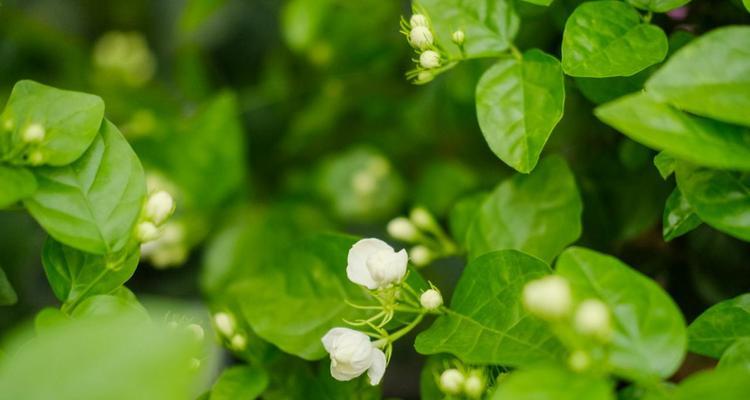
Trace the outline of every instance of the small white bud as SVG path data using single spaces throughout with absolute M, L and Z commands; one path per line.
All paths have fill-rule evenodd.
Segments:
M 458 30 L 454 32 L 453 32 L 451 37 L 453 42 L 459 46 L 463 45 L 465 39 L 465 35 L 463 31 L 462 30 Z
M 582 302 L 578 307 L 576 312 L 574 321 L 576 330 L 582 334 L 594 337 L 605 341 L 610 338 L 612 331 L 610 320 L 610 313 L 607 306 L 601 301 L 597 299 L 589 299 Z
M 435 76 L 432 72 L 424 70 L 418 73 L 417 78 L 415 82 L 419 84 L 422 84 L 427 83 L 433 80 Z
M 434 310 L 440 307 L 443 303 L 443 299 L 441 294 L 438 290 L 430 289 L 422 293 L 420 297 L 420 303 L 422 307 L 428 310 Z
M 416 207 L 411 210 L 410 214 L 410 218 L 414 225 L 421 229 L 425 230 L 429 230 L 435 227 L 436 223 L 435 219 L 428 210 L 423 207 Z
M 480 398 L 484 394 L 486 387 L 485 381 L 481 374 L 477 373 L 471 373 L 466 379 L 464 383 L 464 392 L 468 397 L 473 398 Z
M 188 324 L 187 328 L 194 336 L 197 340 L 197 341 L 201 341 L 204 339 L 205 335 L 203 328 L 200 325 L 196 324 Z
M 43 141 L 45 137 L 45 129 L 41 124 L 35 123 L 28 126 L 22 133 L 22 140 L 27 143 L 39 143 Z
M 550 320 L 560 318 L 566 315 L 570 312 L 571 304 L 571 295 L 568 282 L 563 278 L 556 275 L 550 275 L 543 278 L 527 283 L 523 290 L 523 299 L 524 305 L 529 312 L 541 318 Z
M 457 395 L 462 392 L 464 384 L 465 378 L 463 374 L 459 370 L 451 368 L 446 370 L 441 374 L 439 383 L 439 387 L 442 392 L 446 394 L 453 395 Z
M 232 350 L 239 351 L 244 351 L 247 345 L 247 338 L 242 334 L 236 334 L 231 338 L 230 342 L 230 346 Z
M 171 216 L 175 209 L 175 204 L 171 195 L 167 192 L 162 190 L 163 191 L 158 191 L 150 196 L 147 201 L 144 210 L 144 217 L 156 225 L 160 225 L 170 216 Z
M 136 238 L 142 243 L 149 242 L 158 239 L 160 232 L 158 227 L 152 222 L 145 221 L 138 224 L 136 230 Z
M 213 315 L 213 320 L 214 324 L 219 333 L 220 333 L 226 337 L 232 337 L 235 332 L 235 322 L 233 316 L 227 313 L 223 312 L 219 312 Z
M 410 19 L 410 23 L 411 27 L 428 27 L 429 25 L 428 19 L 423 15 L 421 14 L 413 14 L 411 18 Z
M 397 217 L 390 221 L 387 226 L 387 230 L 390 235 L 395 238 L 407 242 L 412 242 L 417 240 L 419 236 L 419 232 L 410 220 L 404 217 Z
M 440 66 L 440 55 L 436 52 L 432 50 L 427 50 L 420 55 L 419 62 L 422 67 L 428 69 L 435 68 Z
M 418 245 L 411 248 L 409 252 L 410 258 L 416 266 L 421 267 L 428 265 L 433 259 L 433 255 L 431 251 L 426 246 L 422 245 Z
M 417 48 L 421 50 L 427 49 L 432 45 L 434 40 L 433 35 L 429 28 L 424 26 L 417 26 L 413 27 L 409 34 L 409 40 L 412 45 Z
M 570 354 L 568 358 L 568 365 L 573 371 L 577 372 L 581 372 L 589 368 L 591 362 L 590 358 L 586 352 L 582 350 L 576 350 Z
M 40 165 L 44 163 L 45 159 L 43 152 L 38 149 L 34 149 L 36 150 L 31 151 L 28 156 L 28 160 L 30 164 L 36 166 Z

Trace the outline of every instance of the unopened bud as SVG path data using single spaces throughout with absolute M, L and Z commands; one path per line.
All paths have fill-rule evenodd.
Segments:
M 484 394 L 486 387 L 485 380 L 481 373 L 477 372 L 472 372 L 466 379 L 464 383 L 464 393 L 470 398 L 480 398 Z
M 416 207 L 411 210 L 410 214 L 410 218 L 414 225 L 419 228 L 425 230 L 430 230 L 434 228 L 437 224 L 433 216 L 428 210 L 423 207 Z
M 198 341 L 202 341 L 204 338 L 205 334 L 203 329 L 200 325 L 196 324 L 191 324 L 187 326 L 187 328 L 194 336 Z
M 446 370 L 441 374 L 439 383 L 439 387 L 442 392 L 446 394 L 453 395 L 457 395 L 461 393 L 463 389 L 465 378 L 463 374 L 457 369 L 452 368 Z
M 418 245 L 411 248 L 409 252 L 410 258 L 414 265 L 421 267 L 428 265 L 432 261 L 433 257 L 432 251 L 424 245 Z
M 219 312 L 213 315 L 213 321 L 217 331 L 226 337 L 232 337 L 235 332 L 235 322 L 233 316 L 227 313 L 223 312 Z
M 608 340 L 611 336 L 612 330 L 610 319 L 610 313 L 607 306 L 601 301 L 596 299 L 589 299 L 584 301 L 579 305 L 575 315 L 575 327 L 577 331 L 585 335 L 591 336 L 604 341 Z
M 429 289 L 423 293 L 420 297 L 420 303 L 422 307 L 428 310 L 434 310 L 440 307 L 443 303 L 443 299 L 441 294 L 438 290 L 434 289 Z
M 580 372 L 585 371 L 589 367 L 591 362 L 590 358 L 586 352 L 582 350 L 576 350 L 570 354 L 568 358 L 568 365 L 570 369 L 576 372 Z
M 413 27 L 409 34 L 409 42 L 415 47 L 421 50 L 427 49 L 432 45 L 434 40 L 433 35 L 429 28 L 424 26 L 417 26 Z
M 440 55 L 436 52 L 432 50 L 426 50 L 420 55 L 419 62 L 422 67 L 427 69 L 436 68 L 440 66 Z
M 402 217 L 397 217 L 390 221 L 387 226 L 387 230 L 390 235 L 395 238 L 407 242 L 413 242 L 417 240 L 419 236 L 418 230 L 416 228 L 409 219 Z
M 427 83 L 433 80 L 435 76 L 432 72 L 424 70 L 419 72 L 415 81 L 415 83 L 420 84 L 422 84 Z
M 136 238 L 142 243 L 149 242 L 155 240 L 159 237 L 160 232 L 158 227 L 152 222 L 145 221 L 138 224 L 136 230 Z
M 556 275 L 551 275 L 546 277 L 527 283 L 523 290 L 523 301 L 524 305 L 529 312 L 541 318 L 550 320 L 554 319 L 558 319 L 566 315 L 570 312 L 571 304 L 571 295 L 568 281 L 561 277 Z
M 45 159 L 43 152 L 38 149 L 31 151 L 28 156 L 28 160 L 30 164 L 36 166 L 40 165 L 44 163 Z
M 22 133 L 22 140 L 27 143 L 39 143 L 44 140 L 45 136 L 45 129 L 41 124 L 35 123 L 28 126 Z
M 157 225 L 161 225 L 165 220 L 171 216 L 175 209 L 175 204 L 171 195 L 167 192 L 162 190 L 155 193 L 148 197 L 144 210 L 144 217 Z
M 410 23 L 411 27 L 428 27 L 429 25 L 428 19 L 423 15 L 421 14 L 413 14 L 410 19 Z
M 242 334 L 236 334 L 231 338 L 230 343 L 231 349 L 237 351 L 244 351 L 247 345 L 247 338 Z
M 465 35 L 463 31 L 462 30 L 458 30 L 454 32 L 453 31 L 452 37 L 451 35 L 452 40 L 455 44 L 459 46 L 463 45 L 465 39 Z

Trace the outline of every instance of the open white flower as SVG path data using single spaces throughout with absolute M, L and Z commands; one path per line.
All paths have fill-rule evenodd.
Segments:
M 352 282 L 366 287 L 371 290 L 384 287 L 402 280 L 407 271 L 408 255 L 405 249 L 395 253 L 393 248 L 386 243 L 378 239 L 368 238 L 359 241 L 353 245 L 348 254 L 347 276 Z
M 338 327 L 330 329 L 322 339 L 323 346 L 330 355 L 331 363 L 330 370 L 333 377 L 340 381 L 349 381 L 367 372 L 370 384 L 377 385 L 381 380 L 384 374 L 386 366 L 386 357 L 383 351 L 376 347 L 364 333 L 351 329 Z

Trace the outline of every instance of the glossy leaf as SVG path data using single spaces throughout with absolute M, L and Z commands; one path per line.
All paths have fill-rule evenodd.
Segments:
M 211 390 L 210 400 L 257 399 L 268 385 L 269 378 L 264 370 L 259 367 L 244 366 L 236 366 L 225 369 L 221 374 Z
M 598 118 L 636 141 L 658 150 L 665 150 L 675 157 L 709 167 L 735 169 L 750 169 L 750 129 L 688 114 L 659 101 L 647 93 L 629 95 L 598 107 L 594 112 Z
M 526 173 L 533 170 L 552 131 L 562 117 L 565 97 L 563 74 L 557 59 L 539 50 L 526 51 L 522 60 L 511 58 L 502 60 L 486 71 L 478 83 L 476 91 L 476 105 L 479 124 L 485 139 L 494 153 L 506 163 L 518 171 Z
M 424 354 L 451 353 L 467 363 L 480 364 L 498 364 L 510 366 L 521 366 L 560 358 L 565 350 L 542 321 L 529 317 L 521 302 L 522 289 L 526 283 L 550 273 L 550 267 L 539 259 L 514 250 L 504 250 L 486 254 L 470 262 L 465 269 L 457 285 L 447 313 L 436 320 L 431 327 L 418 335 L 415 344 L 417 352 Z
M 682 382 L 673 393 L 671 398 L 678 400 L 742 400 L 750 397 L 750 371 L 740 367 L 711 370 L 698 373 L 691 376 Z
M 578 77 L 600 77 L 629 76 L 663 60 L 667 53 L 668 47 L 667 37 L 659 27 L 641 22 L 641 17 L 635 9 L 626 3 L 618 1 L 605 0 L 584 3 L 577 7 L 566 22 L 562 45 L 562 67 L 566 74 Z
M 750 27 L 745 26 L 722 27 L 706 34 L 693 41 L 681 49 L 673 56 L 646 83 L 647 90 L 679 108 L 691 113 L 732 123 L 750 126 L 750 95 L 750 65 L 747 61 L 747 50 L 750 46 Z
M 718 368 L 727 368 L 742 367 L 749 371 L 750 371 L 750 337 L 746 337 L 735 340 L 733 344 L 724 351 L 719 361 Z
M 682 194 L 678 188 L 675 188 L 666 203 L 663 216 L 663 236 L 666 242 L 683 235 L 698 227 L 702 222 L 700 218 L 695 213 L 692 207 Z
M 476 216 L 489 195 L 488 193 L 482 192 L 462 198 L 455 204 L 449 216 L 449 225 L 451 234 L 455 241 L 462 246 L 466 247 L 466 240 L 468 232 Z
M 28 170 L 24 168 L 15 167 L 0 165 L 0 210 L 12 205 L 19 201 L 32 195 L 37 187 L 37 183 L 33 174 Z
M 627 266 L 616 258 L 583 248 L 570 248 L 561 254 L 556 265 L 557 273 L 569 280 L 574 295 L 577 299 L 598 298 L 606 304 L 613 314 L 614 335 L 609 351 L 609 363 L 616 375 L 639 381 L 647 381 L 671 376 L 681 364 L 687 347 L 687 336 L 685 324 L 681 312 L 670 297 L 652 280 Z
M 82 93 L 57 89 L 28 80 L 22 80 L 15 85 L 4 111 L 0 117 L 0 154 L 0 160 L 8 161 L 15 164 L 30 164 L 28 157 L 32 149 L 40 152 L 44 165 L 61 166 L 66 165 L 78 159 L 86 150 L 98 134 L 104 114 L 104 103 L 98 96 Z M 32 146 L 26 145 L 23 139 L 23 132 L 34 123 L 44 128 L 44 137 L 41 142 Z
M 745 294 L 735 298 L 723 301 L 711 307 L 690 324 L 688 332 L 690 340 L 690 351 L 711 357 L 720 358 L 726 349 L 739 339 L 750 338 L 750 294 Z
M 121 250 L 131 238 L 133 228 L 140 213 L 146 190 L 143 168 L 134 152 L 113 124 L 105 122 L 100 133 L 85 154 L 73 164 L 61 167 L 42 167 L 34 170 L 39 186 L 33 196 L 23 202 L 32 215 L 53 238 L 69 246 L 95 254 L 113 253 Z
M 501 183 L 483 203 L 467 233 L 467 246 L 471 259 L 491 251 L 505 249 L 516 249 L 550 262 L 567 246 L 579 238 L 581 231 L 582 205 L 574 177 L 563 158 L 555 156 L 546 158 L 530 175 L 517 175 Z
M 680 7 L 690 2 L 692 0 L 628 0 L 629 3 L 636 7 L 640 9 L 647 10 L 660 13 L 664 13 Z
M 673 174 L 676 167 L 677 161 L 676 159 L 667 153 L 662 151 L 655 156 L 653 162 L 662 178 L 666 180 L 670 176 Z
M 3 269 L 0 267 L 0 306 L 9 305 L 15 304 L 18 300 L 17 295 L 15 291 L 9 281 Z
M 489 399 L 494 400 L 548 400 L 614 400 L 613 384 L 604 378 L 577 374 L 566 369 L 558 367 L 538 367 L 533 369 L 521 370 L 511 373 L 509 377 L 499 382 L 497 388 Z

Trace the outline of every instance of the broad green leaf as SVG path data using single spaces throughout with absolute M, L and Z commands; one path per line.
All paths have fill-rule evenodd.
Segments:
M 451 35 L 455 30 L 461 29 L 465 32 L 464 55 L 469 58 L 496 56 L 508 50 L 519 28 L 520 20 L 512 1 L 504 0 L 421 0 L 417 3 L 425 9 L 430 19 L 432 29 L 435 34 L 435 40 L 451 54 L 456 57 L 461 55 L 460 49 L 451 42 Z
M 18 299 L 15 291 L 9 281 L 3 269 L 0 267 L 0 306 L 5 305 L 11 305 L 16 303 Z
M 677 163 L 677 160 L 669 154 L 663 151 L 655 156 L 653 161 L 662 178 L 666 180 L 670 176 L 673 174 Z
M 696 214 L 707 224 L 715 228 L 745 241 L 750 241 L 750 174 L 730 171 L 715 170 L 691 166 L 685 163 L 679 163 L 676 172 L 677 184 L 681 192 Z
M 268 385 L 269 379 L 267 374 L 263 369 L 256 367 L 242 365 L 228 368 L 223 371 L 214 385 L 211 390 L 210 400 L 256 399 L 261 395 Z
M 684 357 L 687 344 L 687 336 L 685 324 L 681 312 L 670 297 L 652 280 L 627 266 L 616 258 L 587 249 L 574 247 L 567 250 L 560 255 L 556 265 L 557 273 L 569 281 L 575 297 L 579 300 L 590 298 L 597 298 L 606 303 L 613 314 L 614 335 L 609 350 L 609 364 L 616 375 L 638 381 L 647 381 L 671 376 L 680 365 Z
M 750 169 L 750 129 L 688 114 L 659 101 L 647 93 L 629 95 L 596 108 L 595 114 L 598 118 L 636 141 L 658 150 L 665 150 L 675 157 L 710 167 L 734 169 Z
M 424 354 L 451 353 L 466 363 L 481 364 L 499 364 L 509 366 L 522 366 L 544 361 L 559 359 L 565 350 L 542 321 L 529 317 L 521 302 L 521 294 L 525 283 L 551 273 L 551 269 L 543 261 L 515 250 L 504 250 L 486 254 L 470 262 L 465 269 L 457 285 L 447 313 L 436 320 L 431 327 L 417 336 L 415 347 L 418 352 Z
M 743 4 L 745 8 L 746 8 L 749 13 L 750 11 L 750 0 L 743 0 Z
M 82 157 L 70 165 L 59 167 L 41 167 L 34 170 L 39 187 L 33 196 L 23 201 L 31 214 L 53 238 L 69 246 L 95 254 L 113 253 L 122 249 L 131 238 L 133 228 L 140 213 L 146 190 L 143 169 L 136 155 L 114 125 L 107 121 L 91 146 Z
M 512 372 L 510 376 L 500 381 L 494 393 L 488 399 L 493 400 L 606 400 L 615 400 L 616 396 L 613 391 L 613 383 L 601 377 L 581 375 L 559 367 L 537 367 L 537 368 Z
M 581 231 L 582 205 L 574 177 L 563 158 L 554 156 L 546 158 L 530 175 L 518 174 L 500 184 L 484 202 L 467 233 L 467 246 L 471 259 L 491 251 L 505 249 L 516 249 L 550 262 L 567 246 L 579 238 Z
M 148 313 L 144 307 L 133 297 L 126 297 L 114 294 L 101 294 L 88 297 L 73 309 L 71 317 L 79 319 L 92 318 L 102 318 L 120 315 L 128 315 L 135 321 L 146 322 L 150 320 Z
M 667 37 L 659 27 L 646 23 L 642 23 L 639 13 L 631 6 L 626 3 L 618 1 L 605 0 L 584 3 L 577 7 L 567 20 L 563 36 L 562 49 L 562 67 L 566 74 L 578 77 L 598 77 L 629 76 L 663 60 L 667 53 L 668 47 Z
M 87 253 L 62 244 L 49 237 L 45 244 L 42 256 L 42 261 L 49 283 L 60 302 L 74 304 L 90 296 L 109 293 L 121 286 L 132 276 L 138 264 L 140 254 L 137 248 L 123 252 L 105 256 Z
M 664 13 L 669 11 L 680 7 L 690 2 L 690 0 L 626 0 L 631 4 L 636 7 L 640 9 L 651 11 L 659 13 Z
M 576 77 L 575 82 L 578 89 L 587 99 L 596 104 L 602 104 L 616 99 L 623 96 L 640 91 L 652 72 L 652 68 L 648 68 L 631 76 L 620 76 L 604 78 L 594 78 Z
M 484 203 L 490 194 L 481 192 L 463 198 L 457 202 L 452 209 L 449 216 L 449 225 L 451 234 L 453 238 L 460 246 L 465 247 L 467 235 L 470 228 L 483 203 Z
M 12 205 L 19 201 L 32 195 L 37 187 L 37 182 L 32 173 L 28 170 L 24 168 L 0 165 L 0 210 Z
M 698 115 L 713 118 L 726 122 L 750 126 L 750 73 L 747 51 L 750 46 L 750 26 L 734 26 L 717 29 L 702 36 L 682 48 L 673 56 L 645 83 L 648 91 L 678 108 Z
M 191 370 L 191 359 L 200 357 L 199 345 L 191 335 L 181 333 L 163 326 L 133 318 L 129 315 L 87 318 L 51 326 L 37 337 L 29 338 L 27 333 L 9 345 L 7 355 L 0 359 L 0 391 L 5 398 L 31 400 L 93 400 L 97 399 L 120 400 L 144 399 L 181 400 L 196 397 L 196 372 Z
M 330 234 L 319 234 L 297 242 L 275 263 L 264 266 L 266 272 L 253 277 L 231 289 L 242 309 L 243 314 L 252 328 L 260 337 L 287 352 L 308 360 L 320 359 L 326 355 L 320 340 L 329 329 L 344 325 L 343 319 L 354 320 L 362 316 L 361 312 L 348 305 L 346 300 L 357 304 L 367 304 L 371 302 L 365 289 L 349 281 L 346 274 L 347 256 L 349 249 L 357 241 L 353 237 Z
M 0 117 L 0 160 L 23 165 L 31 164 L 28 158 L 31 151 L 38 151 L 41 155 L 42 164 L 54 166 L 66 165 L 78 159 L 86 150 L 98 134 L 104 114 L 104 103 L 98 96 L 77 92 L 62 90 L 40 84 L 33 81 L 23 80 L 15 85 L 4 111 Z M 23 139 L 23 132 L 33 124 L 38 124 L 44 131 L 44 137 L 40 143 L 28 146 Z
M 675 400 L 744 400 L 750 398 L 750 371 L 742 367 L 733 367 L 735 368 L 718 369 L 702 372 L 692 375 L 680 383 L 671 398 Z
M 522 60 L 511 58 L 501 60 L 485 72 L 476 87 L 476 105 L 479 124 L 485 138 L 493 152 L 506 163 L 518 171 L 527 173 L 533 170 L 552 131 L 563 115 L 565 93 L 563 74 L 558 60 L 542 51 L 534 49 L 524 53 Z
M 663 236 L 666 242 L 683 235 L 698 227 L 702 222 L 691 206 L 682 194 L 678 188 L 675 188 L 666 203 L 663 216 Z
M 711 307 L 690 324 L 688 331 L 690 340 L 689 345 L 690 351 L 711 357 L 720 358 L 726 349 L 739 339 L 750 338 L 750 294 L 745 294 L 735 298 L 723 301 Z
M 725 368 L 743 367 L 750 372 L 750 337 L 747 337 L 738 339 L 724 351 L 719 361 L 718 368 Z
M 528 3 L 529 3 L 542 6 L 548 6 L 554 1 L 552 0 L 522 0 L 524 1 Z

